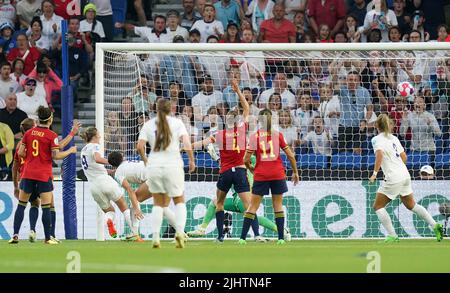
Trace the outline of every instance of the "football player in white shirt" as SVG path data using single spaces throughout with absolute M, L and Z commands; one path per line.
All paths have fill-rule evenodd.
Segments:
M 372 184 L 376 180 L 377 174 L 381 168 L 384 174 L 384 179 L 377 192 L 375 202 L 373 206 L 380 221 L 388 233 L 388 235 L 384 242 L 388 243 L 393 242 L 398 242 L 399 239 L 395 231 L 390 217 L 385 208 L 388 203 L 399 195 L 405 207 L 417 214 L 421 218 L 427 222 L 433 229 L 438 242 L 443 239 L 443 226 L 435 221 L 424 207 L 416 203 L 413 197 L 413 192 L 411 186 L 411 180 L 410 175 L 406 166 L 407 156 L 402 146 L 397 137 L 393 136 L 391 132 L 393 127 L 392 121 L 386 114 L 382 114 L 377 118 L 376 125 L 379 134 L 372 139 L 372 144 L 376 157 L 374 169 L 373 173 L 369 180 Z
M 189 159 L 189 172 L 195 171 L 195 163 L 189 136 L 183 122 L 179 119 L 170 116 L 171 108 L 171 104 L 169 100 L 161 99 L 157 103 L 157 117 L 146 122 L 141 130 L 138 141 L 137 149 L 148 171 L 148 179 L 146 183 L 149 191 L 153 195 L 154 203 L 152 211 L 153 248 L 160 248 L 160 231 L 162 222 L 164 207 L 167 207 L 171 197 L 175 205 L 176 227 L 176 234 L 175 239 L 177 248 L 183 248 L 185 244 L 185 235 L 184 230 L 186 222 L 187 213 L 184 198 L 184 176 L 183 161 L 180 152 L 180 139 L 183 143 L 183 149 L 187 152 Z M 148 141 L 151 147 L 151 151 L 148 157 L 146 157 L 145 146 Z
M 147 178 L 147 169 L 143 161 L 136 162 L 130 161 L 124 161 L 122 153 L 118 152 L 111 152 L 108 156 L 108 163 L 115 168 L 114 178 L 128 193 L 133 206 L 131 213 L 131 218 L 134 231 L 136 231 L 135 235 L 138 235 L 137 230 L 138 232 L 139 220 L 142 220 L 144 217 L 140 209 L 140 204 L 153 196 L 148 190 L 148 185 L 146 184 Z M 176 227 L 175 213 L 168 207 L 163 207 L 163 214 L 164 216 L 172 227 Z M 130 184 L 140 185 L 136 190 L 133 190 Z M 140 237 L 132 237 L 139 242 Z
M 95 201 L 104 212 L 109 233 L 111 237 L 115 238 L 117 237 L 117 233 L 114 222 L 115 218 L 115 210 L 110 201 L 114 201 L 123 214 L 126 222 L 131 227 L 133 227 L 131 220 L 130 210 L 123 196 L 123 191 L 108 173 L 104 165 L 109 163 L 103 156 L 99 142 L 100 142 L 100 134 L 95 127 L 89 127 L 80 135 L 87 143 L 81 151 L 81 164 L 84 172 L 90 184 L 91 193 Z

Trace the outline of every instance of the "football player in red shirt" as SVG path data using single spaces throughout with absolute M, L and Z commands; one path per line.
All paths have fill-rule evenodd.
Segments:
M 250 199 L 250 187 L 247 176 L 247 171 L 243 159 L 245 154 L 246 142 L 246 134 L 248 125 L 249 105 L 245 97 L 240 90 L 237 80 L 233 79 L 231 82 L 232 89 L 238 96 L 243 109 L 242 118 L 239 114 L 239 110 L 235 109 L 230 110 L 226 116 L 225 129 L 219 131 L 214 135 L 207 138 L 202 141 L 194 143 L 192 147 L 198 147 L 202 145 L 208 145 L 215 142 L 219 147 L 220 155 L 220 168 L 216 194 L 217 199 L 216 206 L 216 219 L 218 234 L 217 241 L 222 243 L 224 237 L 223 233 L 224 219 L 224 202 L 227 194 L 232 185 L 243 202 L 245 208 L 249 207 Z M 256 232 L 259 237 L 258 228 L 259 224 L 256 221 L 254 228 L 256 225 Z
M 57 244 L 59 243 L 51 238 L 51 214 L 50 209 L 53 198 L 53 188 L 52 159 L 56 160 L 63 159 L 69 155 L 77 153 L 75 146 L 65 151 L 60 151 L 57 134 L 49 129 L 53 121 L 53 115 L 51 109 L 40 106 L 37 111 L 39 121 L 38 126 L 31 129 L 25 133 L 18 151 L 19 156 L 25 159 L 25 163 L 20 184 L 19 201 L 14 218 L 14 234 L 9 243 L 14 244 L 19 242 L 18 235 L 23 218 L 25 208 L 32 193 L 36 192 L 40 196 L 42 211 L 42 221 L 44 229 L 46 244 Z
M 299 181 L 299 176 L 296 163 L 295 155 L 286 142 L 282 133 L 272 129 L 272 112 L 268 109 L 264 109 L 259 114 L 258 120 L 259 124 L 259 129 L 250 136 L 249 143 L 244 159 L 245 164 L 249 170 L 254 172 L 254 181 L 252 189 L 252 196 L 250 205 L 244 216 L 242 232 L 239 244 L 246 244 L 246 237 L 264 195 L 272 194 L 272 201 L 278 233 L 278 240 L 277 244 L 284 244 L 284 213 L 282 205 L 282 194 L 288 191 L 284 167 L 280 155 L 280 150 L 283 150 L 290 162 L 293 171 L 292 180 L 295 186 Z M 256 151 L 256 164 L 254 169 L 251 164 L 251 155 Z

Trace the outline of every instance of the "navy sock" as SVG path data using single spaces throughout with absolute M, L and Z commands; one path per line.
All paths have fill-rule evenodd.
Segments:
M 36 231 L 36 225 L 38 217 L 39 211 L 38 207 L 34 206 L 31 206 L 29 212 L 29 218 L 30 226 L 30 230 Z
M 45 238 L 46 242 L 48 240 L 50 240 L 51 232 L 51 218 L 50 205 L 43 205 L 42 208 L 42 221 L 44 229 Z
M 216 222 L 218 233 L 218 239 L 223 239 L 224 236 L 223 235 L 224 217 L 224 211 L 217 211 L 215 215 L 216 215 Z
M 244 214 L 243 225 L 241 235 L 241 239 L 245 240 L 247 236 L 249 230 L 251 226 L 254 221 L 256 215 L 252 213 L 247 212 Z
M 55 208 L 51 208 L 50 210 L 51 216 L 51 236 L 55 237 L 56 221 L 56 213 Z
M 17 208 L 15 212 L 14 219 L 14 235 L 18 235 L 20 230 L 21 225 L 23 221 L 24 216 L 24 212 L 27 205 L 27 202 L 25 202 L 19 201 Z
M 284 239 L 284 219 L 285 221 L 284 215 L 284 211 L 279 211 L 281 212 L 275 212 L 275 220 L 277 228 L 278 235 L 278 239 Z
M 253 221 L 252 222 L 251 226 L 254 233 L 255 238 L 256 237 L 260 236 L 259 229 L 259 224 L 257 216 L 255 214 L 255 217 Z

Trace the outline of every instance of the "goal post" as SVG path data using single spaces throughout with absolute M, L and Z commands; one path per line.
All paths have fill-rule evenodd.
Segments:
M 124 151 L 127 160 L 138 160 L 135 149 L 139 127 L 147 119 L 155 116 L 155 101 L 161 97 L 173 100 L 173 108 L 176 116 L 183 120 L 193 140 L 199 140 L 222 125 L 226 111 L 238 105 L 229 86 L 231 76 L 240 79 L 241 90 L 249 89 L 254 112 L 263 107 L 269 107 L 278 118 L 277 126 L 295 149 L 298 166 L 302 173 L 302 182 L 296 187 L 289 185 L 289 191 L 285 196 L 286 224 L 295 238 L 382 238 L 385 233 L 371 207 L 379 183 L 369 184 L 367 180 L 373 169 L 374 157 L 369 139 L 376 134 L 373 125 L 374 119 L 383 112 L 396 122 L 394 133 L 400 137 L 409 158 L 407 166 L 412 176 L 416 200 L 426 207 L 437 221 L 444 221 L 437 208 L 442 204 L 450 201 L 450 154 L 447 86 L 450 92 L 450 44 L 442 42 L 398 43 L 272 44 L 264 43 L 242 44 L 196 44 L 96 43 L 95 78 L 96 126 L 102 135 L 101 143 L 107 153 L 113 150 Z M 197 172 L 186 176 L 186 194 L 188 213 L 187 230 L 194 230 L 202 223 L 206 211 L 215 194 L 218 166 L 205 149 L 197 149 L 196 154 Z M 403 207 L 397 198 L 388 209 L 400 237 L 431 237 L 432 233 L 423 221 Z M 230 237 L 238 237 L 242 224 L 242 215 L 232 212 Z M 400 97 L 396 85 L 407 80 L 415 90 L 415 95 Z M 273 220 L 270 201 L 268 196 L 257 214 Z M 424 165 L 432 165 L 434 172 L 433 180 L 421 180 L 420 168 Z M 141 232 L 145 238 L 151 238 L 150 220 L 148 215 L 141 225 Z M 407 116 L 421 115 L 426 111 L 425 125 L 416 125 L 417 121 L 407 122 Z M 103 214 L 99 211 L 97 240 L 104 240 Z M 206 237 L 215 237 L 215 219 L 206 229 Z M 207 87 L 206 82 L 211 78 L 214 89 L 203 96 L 197 96 Z M 264 236 L 273 237 L 277 234 L 267 226 L 260 229 Z M 143 210 L 151 211 L 152 200 L 143 203 Z M 172 86 L 185 95 L 172 96 Z M 281 156 L 290 177 L 291 172 L 285 156 Z M 419 111 L 421 101 L 414 96 L 422 96 L 425 108 Z M 356 72 L 358 76 L 356 82 L 348 77 Z M 351 88 L 351 82 L 357 83 L 356 91 Z M 328 85 L 331 91 L 329 98 L 325 92 Z M 239 205 L 230 204 L 236 211 Z M 276 94 L 280 90 L 278 105 Z

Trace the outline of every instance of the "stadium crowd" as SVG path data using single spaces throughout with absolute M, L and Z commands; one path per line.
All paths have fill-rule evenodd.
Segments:
M 278 119 L 279 129 L 298 153 L 315 153 L 330 158 L 337 153 L 350 153 L 364 156 L 370 153 L 370 138 L 375 134 L 374 123 L 378 114 L 388 113 L 395 122 L 395 132 L 409 151 L 428 153 L 432 165 L 436 155 L 448 151 L 449 144 L 448 91 L 450 87 L 450 59 L 445 55 L 440 58 L 428 59 L 425 52 L 406 52 L 398 58 L 388 58 L 381 52 L 373 51 L 356 58 L 346 58 L 348 53 L 342 53 L 342 58 L 313 58 L 265 59 L 264 55 L 248 57 L 243 56 L 217 57 L 202 55 L 169 55 L 148 61 L 144 57 L 141 63 L 143 72 L 131 92 L 121 98 L 121 107 L 107 113 L 105 135 L 106 149 L 131 149 L 137 139 L 138 130 L 147 117 L 154 117 L 156 100 L 163 98 L 171 99 L 173 113 L 183 120 L 194 141 L 201 138 L 204 134 L 221 127 L 228 110 L 240 106 L 237 97 L 230 87 L 230 79 L 237 79 L 254 116 L 263 108 L 268 107 Z M 10 141 L 20 138 L 20 122 L 23 117 L 34 117 L 38 105 L 48 105 L 57 112 L 60 106 L 61 70 L 61 19 L 68 19 L 68 34 L 66 38 L 69 45 L 70 81 L 76 95 L 79 85 L 91 88 L 95 43 L 114 41 L 114 33 L 123 29 L 127 35 L 138 35 L 141 41 L 153 43 L 252 43 L 256 42 L 275 43 L 444 42 L 450 41 L 444 10 L 449 1 L 401 0 L 278 0 L 224 0 L 218 1 L 196 0 L 182 0 L 183 11 L 171 10 L 165 15 L 151 15 L 151 1 L 141 0 L 128 1 L 136 14 L 135 19 L 113 19 L 114 1 L 102 0 L 83 1 L 71 6 L 75 1 L 30 0 L 12 1 L 1 0 L 0 5 L 0 122 L 10 127 L 0 126 L 0 169 L 9 166 L 12 149 Z M 408 81 L 415 88 L 415 94 L 409 98 L 397 95 L 397 84 Z M 152 28 L 146 24 L 153 19 Z

